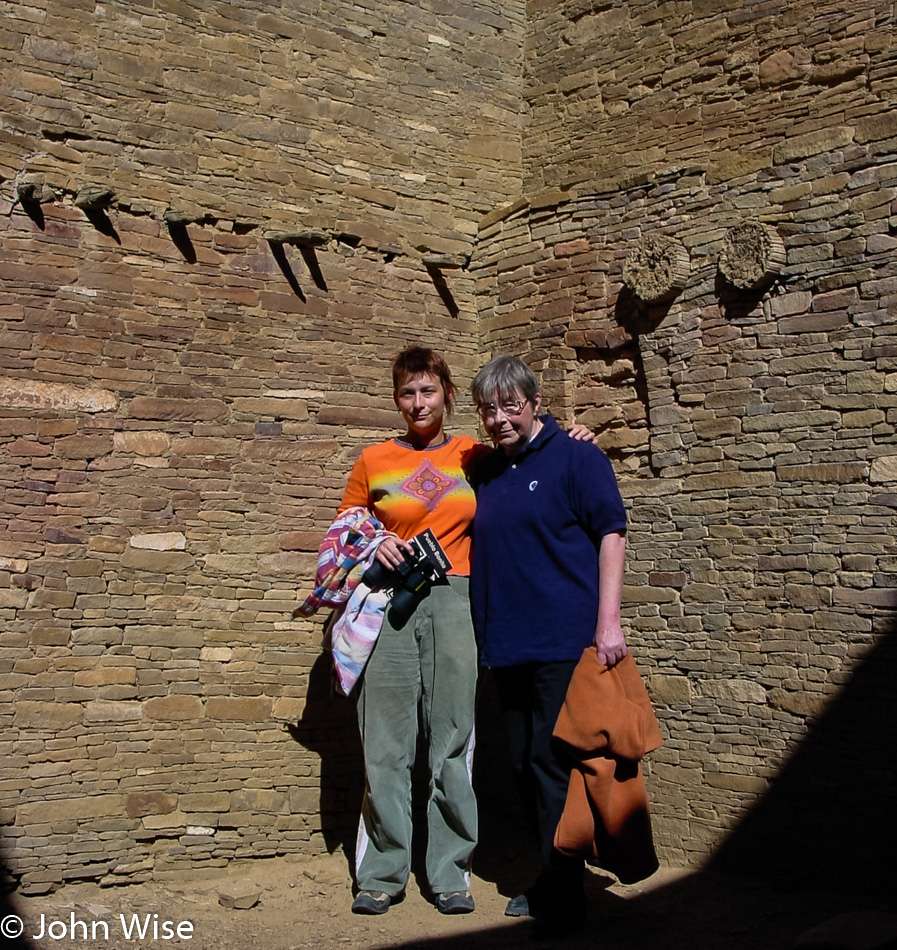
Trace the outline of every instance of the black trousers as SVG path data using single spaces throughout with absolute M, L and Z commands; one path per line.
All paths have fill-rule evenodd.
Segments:
M 553 847 L 554 836 L 566 799 L 570 768 L 556 753 L 552 740 L 552 734 L 577 660 L 526 664 L 492 668 L 506 730 L 512 767 L 522 795 L 525 809 L 537 835 L 542 865 L 542 882 L 547 885 L 557 878 L 569 883 L 571 878 L 582 878 L 585 862 L 560 855 Z

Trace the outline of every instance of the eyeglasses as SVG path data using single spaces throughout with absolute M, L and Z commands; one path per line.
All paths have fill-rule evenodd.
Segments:
M 485 420 L 495 418 L 500 410 L 505 417 L 514 417 L 518 416 L 522 413 L 529 400 L 520 400 L 516 401 L 508 401 L 502 402 L 499 406 L 489 403 L 478 405 L 478 411 L 481 417 Z

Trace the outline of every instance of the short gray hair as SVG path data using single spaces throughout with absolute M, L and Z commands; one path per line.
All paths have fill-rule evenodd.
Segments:
M 533 401 L 540 391 L 538 381 L 534 373 L 524 361 L 516 357 L 506 356 L 497 356 L 489 361 L 478 373 L 472 383 L 471 392 L 474 403 L 478 407 L 493 400 L 496 395 L 500 401 L 517 399 L 519 393 L 528 401 Z

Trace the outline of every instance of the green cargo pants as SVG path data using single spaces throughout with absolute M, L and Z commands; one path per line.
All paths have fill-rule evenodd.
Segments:
M 428 835 L 426 870 L 429 885 L 435 894 L 469 888 L 469 867 L 477 835 L 476 801 L 471 783 L 477 656 L 469 604 L 468 577 L 450 576 L 448 584 L 434 586 L 401 630 L 386 621 L 358 686 L 357 708 L 364 753 L 366 785 L 356 851 L 356 878 L 359 889 L 378 891 L 394 896 L 404 891 L 410 871 L 412 829 L 411 782 L 418 727 L 418 704 L 428 751 L 430 780 L 427 813 Z

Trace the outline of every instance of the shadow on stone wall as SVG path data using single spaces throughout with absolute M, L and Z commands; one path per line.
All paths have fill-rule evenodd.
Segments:
M 331 681 L 329 653 L 322 653 L 311 668 L 304 712 L 300 721 L 287 727 L 295 742 L 320 755 L 320 811 L 321 829 L 327 849 L 331 853 L 341 849 L 352 867 L 354 861 L 355 839 L 363 789 L 363 761 L 354 702 L 333 692 Z
M 855 946 L 882 926 L 892 940 L 897 923 L 893 876 L 897 814 L 894 752 L 897 742 L 897 632 L 892 625 L 819 720 L 764 796 L 703 869 L 669 879 L 669 883 L 641 893 L 637 885 L 623 898 L 608 888 L 614 880 L 599 873 L 588 875 L 590 927 L 563 942 L 571 950 L 601 945 L 605 950 L 724 945 L 729 950 L 842 947 L 833 935 L 848 930 Z M 501 894 L 516 894 L 535 868 L 535 850 L 523 831 L 526 822 L 514 799 L 494 690 L 488 677 L 483 677 L 478 706 L 478 738 L 475 777 L 481 810 L 481 840 L 473 868 L 480 877 L 496 882 Z M 399 946 L 457 949 L 517 947 L 528 940 L 529 922 Z M 897 946 L 873 941 L 868 946 Z
M 864 659 L 840 694 L 829 705 L 763 797 L 711 858 L 709 867 L 750 873 L 798 875 L 805 881 L 857 891 L 893 890 L 894 864 L 897 853 L 897 632 L 893 622 Z
M 14 895 L 10 892 L 13 885 L 13 879 L 8 869 L 4 854 L 0 850 L 0 946 L 5 950 L 34 950 L 34 946 L 26 936 L 18 934 L 19 911 L 14 902 Z

